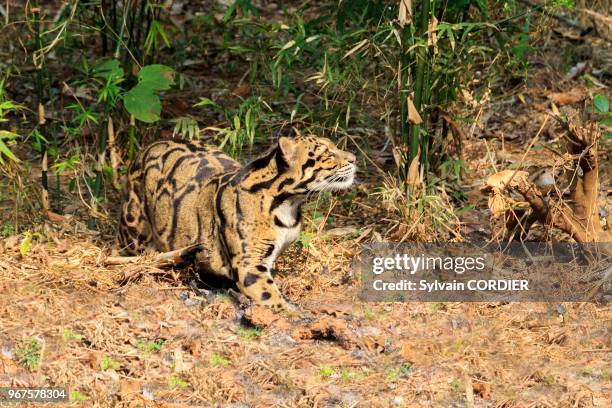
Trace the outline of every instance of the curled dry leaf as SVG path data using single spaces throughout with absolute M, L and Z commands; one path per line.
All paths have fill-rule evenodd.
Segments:
M 438 22 L 437 18 L 433 15 L 432 19 L 429 24 L 428 31 L 428 36 L 427 45 L 431 47 L 433 47 L 433 51 L 434 55 L 438 55 L 437 40 L 437 30 Z
M 481 187 L 481 191 L 489 194 L 488 206 L 492 213 L 493 217 L 499 217 L 505 213 L 507 206 L 507 202 L 503 195 L 503 190 L 508 186 L 513 186 L 517 183 L 526 182 L 529 175 L 526 171 L 504 170 L 493 175 L 486 179 L 484 186 Z
M 420 148 L 419 151 L 412 161 L 410 165 L 406 179 L 406 184 L 413 186 L 416 186 L 420 184 L 419 158 L 420 156 Z
M 504 214 L 506 210 L 506 202 L 502 194 L 498 191 L 494 191 L 489 197 L 488 202 L 488 206 L 491 211 L 493 217 L 498 217 Z
M 503 170 L 487 178 L 485 182 L 485 186 L 481 187 L 482 191 L 490 191 L 494 189 L 502 190 L 508 186 L 512 186 L 518 183 L 522 182 L 526 182 L 529 175 L 526 171 L 510 170 Z
M 412 123 L 417 125 L 422 123 L 422 119 L 420 115 L 413 102 L 412 98 L 409 96 L 407 97 L 408 115 L 408 120 Z
M 399 10 L 398 19 L 400 27 L 404 27 L 407 25 L 411 24 L 412 20 L 412 0 L 400 0 L 399 5 Z

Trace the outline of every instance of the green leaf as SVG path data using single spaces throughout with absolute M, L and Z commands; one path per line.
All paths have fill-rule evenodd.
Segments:
M 302 232 L 299 237 L 298 241 L 303 248 L 307 248 L 311 245 L 310 244 L 313 234 L 314 233 Z
M 8 131 L 0 130 L 0 164 L 4 164 L 2 156 L 3 155 L 7 157 L 11 160 L 17 163 L 21 161 L 14 155 L 14 153 L 10 149 L 4 142 L 3 139 L 13 140 L 19 136 L 14 133 Z
M 600 94 L 595 94 L 594 97 L 594 106 L 598 113 L 607 113 L 609 109 L 609 103 L 606 97 Z
M 175 72 L 173 69 L 167 66 L 159 64 L 154 64 L 145 66 L 141 69 L 138 75 L 139 82 L 138 86 L 143 86 L 156 91 L 169 89 L 174 84 Z
M 156 96 L 151 88 L 138 84 L 123 96 L 123 100 L 126 110 L 138 120 L 148 123 L 152 123 L 157 121 L 160 119 L 161 109 L 161 102 L 158 96 Z
M 208 106 L 212 106 L 217 108 L 221 108 L 219 105 L 210 99 L 206 97 L 200 97 L 200 101 L 192 106 L 195 106 L 193 107 Z
M 105 60 L 97 64 L 93 69 L 93 74 L 94 76 L 103 78 L 107 80 L 110 78 L 115 81 L 123 79 L 124 75 L 124 70 L 120 66 L 120 61 L 116 59 L 112 59 L 108 60 Z
M 24 233 L 25 236 L 21 243 L 19 248 L 21 256 L 25 258 L 25 256 L 29 250 L 32 241 L 33 235 L 30 233 Z

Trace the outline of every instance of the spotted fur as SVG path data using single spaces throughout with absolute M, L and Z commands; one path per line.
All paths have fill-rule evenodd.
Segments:
M 291 139 L 283 137 L 264 154 L 243 166 L 219 150 L 198 142 L 176 141 L 160 141 L 149 146 L 132 165 L 129 172 L 126 197 L 122 206 L 120 229 L 120 241 L 127 253 L 140 253 L 148 246 L 160 251 L 168 251 L 199 243 L 210 252 L 210 258 L 202 259 L 196 255 L 196 265 L 209 271 L 232 279 L 246 296 L 259 303 L 288 311 L 294 310 L 284 299 L 274 281 L 271 272 L 274 262 L 287 246 L 298 238 L 301 228 L 301 205 L 308 196 L 318 191 L 347 189 L 352 185 L 356 168 L 354 155 L 338 149 L 329 139 L 308 136 Z

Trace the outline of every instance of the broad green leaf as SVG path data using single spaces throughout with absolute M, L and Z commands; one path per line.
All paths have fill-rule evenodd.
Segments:
M 138 75 L 139 81 L 139 86 L 143 86 L 153 90 L 167 90 L 174 84 L 175 72 L 172 68 L 160 64 L 146 65 L 141 69 Z
M 161 107 L 161 103 L 159 97 L 155 95 L 152 89 L 138 84 L 123 96 L 123 100 L 126 110 L 138 120 L 148 123 L 153 123 L 160 119 Z
M 120 66 L 120 61 L 116 59 L 112 59 L 108 60 L 105 60 L 93 67 L 93 72 L 94 76 L 103 78 L 108 80 L 110 78 L 114 81 L 118 80 L 123 79 L 124 75 L 124 70 Z
M 600 94 L 595 94 L 594 97 L 594 106 L 598 113 L 607 113 L 609 109 L 609 103 L 606 97 Z
M 21 243 L 19 248 L 21 256 L 25 258 L 25 256 L 29 250 L 32 241 L 33 235 L 30 233 L 25 233 L 25 236 Z

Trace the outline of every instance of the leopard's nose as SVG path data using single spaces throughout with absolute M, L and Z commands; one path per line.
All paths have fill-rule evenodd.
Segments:
M 355 155 L 349 152 L 346 152 L 346 159 L 349 163 L 354 164 L 355 164 L 357 160 Z

